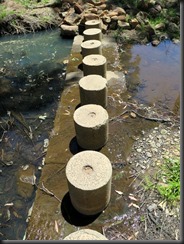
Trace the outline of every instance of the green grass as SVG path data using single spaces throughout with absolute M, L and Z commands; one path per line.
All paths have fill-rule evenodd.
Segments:
M 25 7 L 26 7 L 34 5 L 33 6 L 39 5 L 46 4 L 50 2 L 50 0 L 41 0 L 38 4 L 37 0 L 16 0 L 17 3 L 19 3 Z
M 158 24 L 161 23 L 165 23 L 165 18 L 163 16 L 159 16 L 155 18 L 150 18 L 149 21 L 150 25 L 153 27 Z
M 7 10 L 5 6 L 1 5 L 0 6 L 0 21 L 1 21 L 6 17 L 9 15 L 11 15 L 15 13 L 13 10 Z
M 165 164 L 164 164 L 161 166 L 161 170 L 159 175 L 162 181 L 157 184 L 157 189 L 161 196 L 165 199 L 170 202 L 174 202 L 180 200 L 180 162 L 179 158 L 174 158 L 176 159 L 165 159 Z
M 166 15 L 170 17 L 175 17 L 177 14 L 177 12 L 175 8 L 169 8 L 168 10 L 167 8 Z
M 148 176 L 145 177 L 144 180 L 143 186 L 145 190 L 155 190 L 159 193 L 161 198 L 166 201 L 170 204 L 173 205 L 180 200 L 180 159 L 178 158 L 167 159 L 165 158 L 162 165 L 160 166 L 160 170 L 153 176 L 152 177 Z
M 152 179 L 150 178 L 152 177 L 146 176 L 145 176 L 144 180 L 144 184 L 143 185 L 145 190 L 155 189 L 156 185 L 154 180 Z

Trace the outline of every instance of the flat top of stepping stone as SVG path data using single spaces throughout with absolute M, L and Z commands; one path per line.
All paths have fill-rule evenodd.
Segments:
M 94 19 L 93 20 L 89 20 L 84 23 L 87 25 L 92 25 L 101 23 L 100 20 Z
M 88 229 L 83 229 L 79 230 L 70 234 L 63 239 L 64 240 L 108 240 L 105 236 L 98 232 L 94 230 Z
M 85 35 L 92 35 L 96 34 L 101 33 L 101 29 L 97 28 L 90 28 L 83 31 L 84 36 Z
M 96 46 L 96 48 L 101 46 L 102 42 L 101 44 L 101 41 L 97 40 L 88 40 L 86 41 L 85 41 L 81 43 L 81 47 L 87 49 L 95 48 Z
M 99 152 L 91 150 L 88 150 L 77 153 L 68 161 L 66 168 L 66 174 L 67 178 L 72 185 L 79 189 L 86 190 L 95 190 L 100 188 L 104 186 L 108 183 L 111 178 L 112 174 L 112 166 L 110 160 L 103 154 Z
M 92 75 L 85 76 L 79 80 L 79 86 L 86 90 L 94 91 L 101 90 L 105 88 L 107 84 L 107 80 L 103 77 L 99 75 L 92 74 Z
M 97 129 L 102 125 L 108 123 L 109 116 L 108 115 L 107 111 L 101 105 L 91 104 L 87 104 L 89 105 L 84 105 L 76 109 L 73 115 L 73 118 L 75 122 L 79 125 L 83 127 Z
M 82 62 L 87 65 L 90 66 L 97 66 L 102 65 L 106 63 L 106 59 L 103 55 L 97 54 L 90 54 L 92 55 L 88 55 L 83 58 Z

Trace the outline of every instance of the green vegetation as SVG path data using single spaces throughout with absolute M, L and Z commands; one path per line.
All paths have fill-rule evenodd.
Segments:
M 162 199 L 167 201 L 168 203 L 173 205 L 178 201 L 180 200 L 180 160 L 179 158 L 175 158 L 173 159 L 165 159 L 163 163 L 160 167 L 160 169 L 158 173 L 151 178 L 152 177 L 145 177 L 143 187 L 147 190 L 156 190 L 160 195 Z
M 161 28 L 159 30 L 155 30 L 155 34 L 152 33 L 149 37 L 148 35 L 148 41 L 150 41 L 154 38 L 158 38 L 159 40 L 159 35 L 160 37 L 162 32 L 164 36 L 167 32 L 169 38 L 171 39 L 175 38 L 179 40 L 180 34 L 179 30 L 175 27 L 180 24 L 180 15 L 179 6 L 167 8 L 163 7 L 161 12 L 154 11 L 154 6 L 155 6 L 154 1 L 146 0 L 109 0 L 110 3 L 115 4 L 120 7 L 129 6 L 129 10 L 128 11 L 130 16 L 127 17 L 131 18 L 135 17 L 137 13 L 141 12 L 145 12 L 149 15 L 144 19 L 145 23 L 140 23 L 140 25 L 139 32 L 143 34 L 141 34 L 144 40 L 145 32 L 149 32 L 149 28 L 147 31 L 147 26 L 149 25 L 154 29 L 157 24 L 161 24 Z M 115 34 L 115 38 L 121 37 L 121 30 L 118 30 Z M 160 0 L 159 2 L 164 6 L 165 4 L 164 0 Z M 127 22 L 129 22 L 129 19 L 126 19 Z M 153 11 L 149 11 L 152 9 Z
M 34 1 L 24 0 L 14 0 L 18 3 L 19 3 L 25 7 L 27 7 Z
M 144 186 L 143 184 L 145 190 L 155 189 L 156 186 L 154 181 L 150 179 L 152 178 L 148 176 L 145 176 L 144 182 Z
M 58 22 L 58 20 L 49 8 L 44 9 L 44 6 L 51 6 L 54 2 L 54 0 L 39 0 L 41 1 L 33 0 L 13 0 L 12 3 L 11 8 L 14 10 L 9 10 L 9 6 L 8 8 L 6 4 L 0 4 L 0 36 L 3 32 L 3 34 L 20 34 L 49 28 L 52 26 L 57 26 Z
M 147 0 L 108 0 L 107 3 L 110 4 L 122 7 L 122 8 L 126 9 L 126 14 L 125 21 L 128 25 L 132 19 L 137 17 L 139 23 L 135 29 L 138 34 L 135 39 L 135 42 L 139 41 L 149 42 L 155 39 L 159 40 L 160 36 L 167 37 L 171 39 L 175 38 L 179 40 L 180 34 L 178 26 L 180 22 L 180 13 L 178 5 L 169 8 L 161 7 L 161 11 L 150 11 L 151 8 L 155 6 L 155 1 Z M 44 10 L 42 10 L 45 6 L 53 8 L 57 6 L 57 7 L 62 5 L 62 0 L 14 0 L 12 3 L 12 11 L 7 8 L 0 1 L 0 27 L 2 27 L 0 33 L 12 33 L 10 34 L 26 32 L 30 30 L 34 30 L 39 29 L 39 25 L 46 29 L 50 24 L 57 25 L 57 19 L 54 15 L 50 18 L 43 17 L 39 18 L 39 15 L 44 15 Z M 114 35 L 116 39 L 121 41 L 121 37 L 123 36 L 123 41 L 129 42 L 129 37 L 128 35 L 121 35 L 127 27 L 119 27 L 115 31 Z M 17 18 L 17 25 L 11 26 L 12 18 Z M 164 0 L 159 1 L 164 7 Z M 158 24 L 162 24 L 155 29 L 155 27 Z M 35 10 L 40 13 L 35 14 Z M 135 28 L 130 25 L 130 29 Z M 93 0 L 97 2 L 101 0 L 99 0 Z M 133 40 L 130 42 L 134 42 Z
M 149 22 L 152 27 L 154 27 L 158 24 L 160 23 L 164 23 L 165 22 L 165 18 L 164 17 L 160 15 L 161 16 L 159 16 L 156 18 L 149 18 Z
M 35 0 L 14 0 L 18 3 L 19 3 L 25 7 L 28 7 L 34 5 L 32 6 L 37 5 L 38 5 L 39 2 L 39 6 L 40 5 L 46 4 L 50 2 L 49 0 L 43 0 L 39 1 Z
M 1 21 L 5 18 L 10 15 L 13 15 L 15 12 L 12 10 L 8 10 L 2 5 L 0 5 L 0 21 Z
M 177 157 L 176 159 L 165 159 L 166 163 L 161 166 L 161 171 L 159 176 L 161 177 L 162 182 L 157 184 L 157 189 L 161 196 L 165 198 L 168 201 L 174 202 L 175 201 L 180 200 L 180 161 Z

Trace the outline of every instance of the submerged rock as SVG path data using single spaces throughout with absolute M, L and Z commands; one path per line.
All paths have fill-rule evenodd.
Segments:
M 26 167 L 26 166 L 21 167 L 17 173 L 17 191 L 18 195 L 19 195 L 24 198 L 27 199 L 31 198 L 34 192 L 35 176 L 35 167 L 33 165 L 29 165 L 29 166 Z

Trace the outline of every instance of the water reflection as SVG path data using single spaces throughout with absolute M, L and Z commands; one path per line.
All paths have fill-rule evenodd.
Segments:
M 124 67 L 128 72 L 127 77 L 126 75 L 128 89 L 132 96 L 134 98 L 140 102 L 150 105 L 155 105 L 166 106 L 173 111 L 175 102 L 178 98 L 180 91 L 181 70 L 180 55 L 180 44 L 174 44 L 169 40 L 165 40 L 156 47 L 154 47 L 150 44 L 146 45 L 129 45 L 123 46 L 123 52 L 121 53 L 121 57 Z
M 0 111 L 1 113 L 12 109 L 20 111 L 24 111 L 28 109 L 34 109 L 53 101 L 54 97 L 57 97 L 64 85 L 66 64 L 63 63 L 63 60 L 68 57 L 72 43 L 72 39 L 61 39 L 59 30 L 55 30 L 53 31 L 46 31 L 33 34 L 20 35 L 10 37 L 1 37 L 0 48 L 1 53 L 0 58 L 0 83 L 1 87 L 0 94 Z
M 64 85 L 65 65 L 62 61 L 69 56 L 73 40 L 61 39 L 59 30 L 52 30 L 30 34 L 14 36 L 6 36 L 0 38 L 0 133 L 0 240 L 19 240 L 23 238 L 27 225 L 28 217 L 35 195 L 36 189 L 35 185 L 31 185 L 28 181 L 36 179 L 36 183 L 38 183 L 44 163 L 47 148 L 44 142 L 51 136 L 56 111 L 62 89 Z

